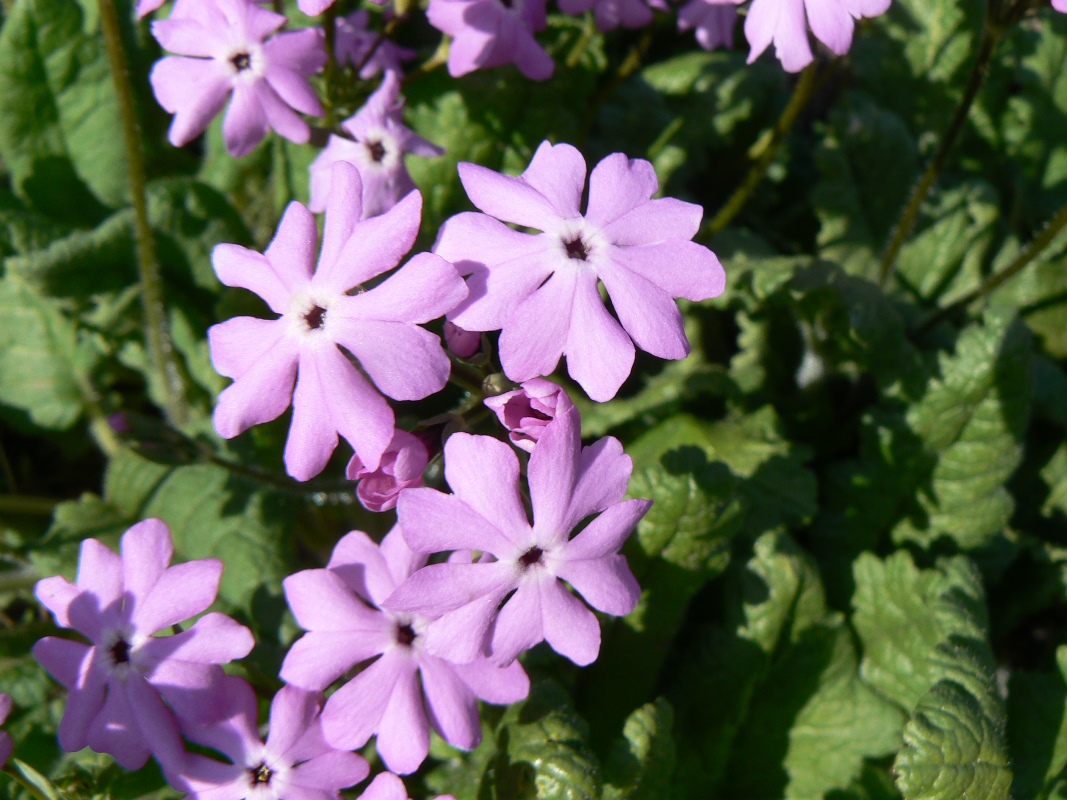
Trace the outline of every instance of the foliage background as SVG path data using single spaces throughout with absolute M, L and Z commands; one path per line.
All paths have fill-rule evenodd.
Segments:
M 408 784 L 415 797 L 450 791 L 460 800 L 531 798 L 825 798 L 829 800 L 1067 798 L 1067 236 L 1057 236 L 1019 276 L 963 307 L 953 305 L 1006 265 L 1067 199 L 1067 17 L 1042 9 L 1025 17 L 1002 40 L 960 140 L 885 286 L 879 286 L 879 256 L 904 203 L 963 95 L 986 13 L 980 0 L 896 0 L 886 16 L 860 24 L 850 56 L 821 64 L 816 89 L 751 200 L 728 228 L 707 241 L 726 265 L 729 287 L 718 301 L 684 306 L 694 353 L 682 363 L 643 358 L 616 401 L 581 404 L 586 436 L 618 435 L 636 464 L 629 494 L 656 501 L 625 550 L 645 594 L 633 615 L 605 623 L 601 660 L 584 671 L 538 650 L 527 657 L 536 686 L 528 702 L 508 709 L 484 708 L 484 744 L 468 755 L 435 741 L 432 760 Z M 282 576 L 323 562 L 336 539 L 353 527 L 383 534 L 391 520 L 355 506 L 340 455 L 320 479 L 297 486 L 280 471 L 287 417 L 227 443 L 213 434 L 209 412 L 225 381 L 210 368 L 205 328 L 238 313 L 263 313 L 255 297 L 217 284 L 209 250 L 223 240 L 264 248 L 287 201 L 307 198 L 306 168 L 316 151 L 271 138 L 244 160 L 225 155 L 217 122 L 202 140 L 178 151 L 165 143 L 167 121 L 146 82 L 158 46 L 120 3 L 147 157 L 149 214 L 162 266 L 167 313 L 188 416 L 180 430 L 163 422 L 164 391 L 146 364 L 125 150 L 95 1 L 4 0 L 0 55 L 0 685 L 17 703 L 9 724 L 22 776 L 49 797 L 129 799 L 168 790 L 154 765 L 127 775 L 104 755 L 60 753 L 55 737 L 64 695 L 28 655 L 34 640 L 57 631 L 31 595 L 40 575 L 73 574 L 80 540 L 91 535 L 113 545 L 132 521 L 158 515 L 171 525 L 179 558 L 221 557 L 227 564 L 218 606 L 253 628 L 258 646 L 239 668 L 267 698 L 286 647 L 299 633 L 280 594 Z M 701 203 L 710 218 L 745 177 L 749 151 L 772 127 L 796 82 L 768 57 L 746 67 L 743 50 L 705 53 L 664 14 L 647 31 L 596 33 L 589 20 L 553 15 L 541 39 L 558 60 L 553 80 L 533 84 L 508 67 L 452 80 L 439 68 L 407 83 L 408 123 L 448 153 L 408 164 L 427 201 L 420 245 L 429 248 L 442 219 L 469 207 L 454 167 L 461 160 L 518 173 L 543 138 L 577 144 L 590 164 L 614 150 L 653 161 L 666 194 Z M 436 35 L 415 13 L 398 38 L 430 55 Z M 408 426 L 443 409 L 441 399 L 400 405 L 397 421 Z M 333 98 L 339 116 L 352 112 L 372 85 L 352 85 Z M 107 418 L 121 411 L 132 429 L 118 438 Z M 21 799 L 28 791 L 5 775 L 0 792 Z M 634 52 L 644 54 L 635 72 L 620 68 Z

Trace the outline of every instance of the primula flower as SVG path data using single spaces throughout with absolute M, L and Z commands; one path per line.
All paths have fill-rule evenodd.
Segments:
M 289 685 L 278 691 L 271 704 L 270 724 L 266 742 L 262 741 L 257 730 L 257 704 L 254 692 L 244 680 L 236 677 L 226 677 L 227 717 L 214 725 L 188 727 L 186 733 L 192 741 L 214 748 L 229 758 L 232 763 L 225 763 L 199 755 L 189 755 L 179 768 L 168 770 L 168 782 L 194 800 L 338 800 L 340 790 L 358 783 L 369 774 L 368 764 L 361 756 L 332 748 L 323 739 L 319 713 L 322 701 L 321 694 L 306 692 Z
M 753 0 L 745 21 L 744 31 L 751 47 L 748 63 L 752 63 L 773 41 L 777 56 L 787 71 L 798 72 L 813 61 L 813 56 L 807 33 L 809 24 L 815 36 L 837 55 L 844 55 L 851 46 L 855 18 L 879 16 L 888 9 L 891 0 Z
M 594 9 L 594 17 L 597 28 L 602 31 L 611 30 L 621 25 L 627 28 L 638 28 L 646 25 L 654 19 L 652 12 L 645 0 L 559 0 L 559 6 L 562 13 L 574 15 L 582 14 L 590 9 Z
M 452 37 L 447 64 L 450 75 L 458 77 L 473 71 L 513 63 L 528 79 L 547 80 L 555 68 L 552 59 L 532 35 L 546 26 L 545 0 L 431 0 L 426 16 L 433 26 Z
M 433 615 L 382 610 L 382 601 L 427 560 L 412 552 L 395 526 L 379 547 L 363 532 L 352 531 L 339 542 L 326 569 L 299 571 L 283 582 L 287 600 L 299 624 L 309 632 L 293 644 L 282 666 L 281 677 L 291 684 L 314 690 L 324 689 L 359 662 L 377 658 L 330 696 L 323 711 L 323 727 L 327 741 L 339 748 L 352 749 L 361 746 L 377 732 L 376 750 L 390 770 L 406 774 L 415 771 L 428 754 L 430 725 L 448 742 L 463 749 L 473 749 L 482 738 L 476 699 L 503 705 L 523 699 L 529 692 L 529 680 L 518 662 L 503 669 L 482 658 L 460 666 L 426 652 L 423 634 Z
M 13 744 L 10 735 L 5 731 L 0 731 L 0 768 L 4 765 L 10 757 L 13 751 Z M 13 707 L 11 696 L 5 693 L 0 693 L 0 724 L 5 723 Z
M 451 562 L 428 565 L 411 575 L 385 602 L 386 609 L 437 616 L 426 631 L 426 648 L 444 658 L 462 661 L 478 658 L 488 649 L 495 662 L 508 665 L 522 652 L 542 641 L 580 666 L 594 662 L 600 649 L 600 629 L 595 615 L 561 583 L 566 580 L 592 607 L 610 615 L 623 616 L 634 609 L 641 592 L 619 549 L 651 505 L 651 500 L 622 500 L 633 466 L 617 440 L 609 436 L 586 448 L 581 447 L 579 414 L 572 406 L 546 427 L 531 456 L 527 470 L 534 523 L 528 521 L 519 489 L 520 462 L 512 449 L 494 438 L 456 433 L 445 443 L 445 475 L 454 495 L 427 488 L 408 489 L 398 502 L 399 525 L 408 544 L 420 553 L 475 549 L 492 555 L 496 561 L 472 563 Z M 600 513 L 574 537 L 570 535 L 587 516 Z
M 76 584 L 58 575 L 38 581 L 35 592 L 41 603 L 52 612 L 59 627 L 76 629 L 92 641 L 87 645 L 66 638 L 44 637 L 32 648 L 36 659 L 70 692 L 59 730 L 59 742 L 65 750 L 76 751 L 88 746 L 99 752 L 110 753 L 126 769 L 139 769 L 152 753 L 165 766 L 181 761 L 183 752 L 174 711 L 185 720 L 209 721 L 221 704 L 221 665 L 249 654 L 254 642 L 250 631 L 221 613 L 208 613 L 182 633 L 157 637 L 153 635 L 206 610 L 216 597 L 223 566 L 219 559 L 204 559 L 168 567 L 174 550 L 168 528 L 160 519 L 149 519 L 131 527 L 121 539 L 121 557 L 93 538 L 83 540 Z
M 387 771 L 376 776 L 357 800 L 410 800 L 402 780 L 397 776 Z M 454 795 L 440 795 L 433 800 L 455 800 Z
M 369 15 L 366 10 L 361 9 L 337 20 L 335 49 L 338 62 L 342 64 L 347 63 L 354 67 L 362 66 L 359 73 L 360 78 L 366 80 L 381 72 L 402 72 L 402 62 L 412 59 L 417 55 L 416 51 L 402 47 L 387 39 L 382 39 L 379 33 L 368 28 Z
M 388 210 L 414 189 L 415 185 L 405 167 L 404 158 L 408 153 L 425 157 L 438 157 L 445 151 L 418 135 L 403 124 L 402 113 L 404 102 L 400 95 L 399 76 L 394 72 L 387 72 L 381 85 L 354 116 L 341 124 L 352 139 L 331 135 L 327 145 L 310 166 L 310 200 L 308 207 L 315 212 L 324 211 L 328 199 L 333 165 L 341 161 L 353 164 L 359 171 L 363 187 L 362 212 L 364 218 L 376 216 Z
M 569 373 L 595 401 L 612 399 L 632 369 L 635 346 L 663 358 L 681 359 L 690 351 L 675 297 L 700 300 L 720 295 L 726 278 L 715 254 L 691 240 L 700 226 L 702 207 L 670 198 L 652 199 L 659 186 L 651 163 L 616 153 L 602 160 L 590 175 L 588 207 L 584 216 L 579 209 L 587 172 L 583 157 L 572 145 L 542 142 L 525 173 L 513 178 L 467 162 L 459 165 L 460 178 L 473 204 L 485 213 L 461 213 L 444 222 L 434 250 L 468 276 L 469 298 L 448 316 L 457 326 L 476 331 L 502 330 L 499 341 L 500 360 L 507 376 L 516 383 L 551 374 L 565 354 Z M 597 289 L 602 280 L 621 323 L 609 314 Z M 518 233 L 504 221 L 540 230 L 539 234 Z
M 246 155 L 260 142 L 270 128 L 293 142 L 307 143 L 311 129 L 297 112 L 321 117 L 323 110 L 307 79 L 326 63 L 319 30 L 310 29 L 272 34 L 287 22 L 285 17 L 248 0 L 179 0 L 170 18 L 152 23 L 152 33 L 165 49 L 180 55 L 165 57 L 154 65 L 150 78 L 157 99 L 168 112 L 175 114 L 168 137 L 176 147 L 186 144 L 201 133 L 232 97 L 223 122 L 223 134 L 227 149 L 234 156 Z
M 315 267 L 316 222 L 310 211 L 297 201 L 289 204 L 274 240 L 263 255 L 231 243 L 216 246 L 212 261 L 220 280 L 226 285 L 246 288 L 260 295 L 279 317 L 272 320 L 238 317 L 214 326 L 207 331 L 215 370 L 235 381 L 220 394 L 213 418 L 218 434 L 230 439 L 253 425 L 277 418 L 292 403 L 293 417 L 284 455 L 289 474 L 304 481 L 322 471 L 341 435 L 352 445 L 365 469 L 376 470 L 396 427 L 392 409 L 340 348 L 352 354 L 380 391 L 398 400 L 418 400 L 443 388 L 451 367 L 438 337 L 416 325 L 443 315 L 465 297 L 466 287 L 451 264 L 429 253 L 418 254 L 393 275 L 370 290 L 351 295 L 347 292 L 393 268 L 414 243 L 420 222 L 422 197 L 416 190 L 383 215 L 361 221 L 363 187 L 356 167 L 341 161 L 334 166 L 321 254 Z
M 522 388 L 484 399 L 484 404 L 495 412 L 500 422 L 509 432 L 509 440 L 517 447 L 531 453 L 546 428 L 557 415 L 573 407 L 573 403 L 560 386 L 542 378 L 535 378 L 522 384 Z
M 696 39 L 702 48 L 710 51 L 720 46 L 731 47 L 733 42 L 733 32 L 737 17 L 736 5 L 730 0 L 688 0 L 678 11 L 678 31 L 694 30 Z
M 429 455 L 425 446 L 419 438 L 405 431 L 397 429 L 376 470 L 368 470 L 357 455 L 352 458 L 347 467 L 346 474 L 349 479 L 360 481 L 355 492 L 361 504 L 370 511 L 379 512 L 389 510 L 395 507 L 399 493 L 404 489 L 422 485 L 422 475 L 429 460 Z

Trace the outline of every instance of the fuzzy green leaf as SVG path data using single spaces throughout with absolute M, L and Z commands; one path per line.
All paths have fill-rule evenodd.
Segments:
M 644 705 L 633 712 L 625 723 L 621 739 L 616 742 L 609 754 L 604 768 L 605 780 L 603 800 L 655 800 L 669 796 L 670 781 L 675 761 L 675 747 L 672 735 L 673 713 L 670 704 L 663 698 L 658 698 L 655 702 Z

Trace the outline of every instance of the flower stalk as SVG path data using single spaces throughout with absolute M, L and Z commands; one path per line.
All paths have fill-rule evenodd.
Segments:
M 704 238 L 714 236 L 726 228 L 741 211 L 765 176 L 777 153 L 800 113 L 814 93 L 817 83 L 816 79 L 817 67 L 813 63 L 802 71 L 788 103 L 768 135 L 756 143 L 750 152 L 752 164 L 743 182 L 720 210 L 704 227 L 700 235 Z
M 134 213 L 138 269 L 145 320 L 146 349 L 150 367 L 164 395 L 164 411 L 169 421 L 178 426 L 187 419 L 182 380 L 175 360 L 167 323 L 162 284 L 154 236 L 148 220 L 145 167 L 140 143 L 141 133 L 135 107 L 132 84 L 120 32 L 119 22 L 114 0 L 99 0 L 98 5 L 110 68 L 115 88 L 127 161 L 129 186 Z

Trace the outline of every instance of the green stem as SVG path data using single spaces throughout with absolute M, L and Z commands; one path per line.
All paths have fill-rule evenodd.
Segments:
M 119 21 L 114 0 L 98 0 L 102 28 L 115 89 L 128 165 L 128 176 L 132 204 L 134 209 L 138 265 L 145 319 L 147 356 L 164 395 L 164 410 L 169 420 L 177 426 L 187 419 L 182 381 L 174 356 L 169 334 L 154 236 L 148 221 L 145 169 L 140 139 L 140 126 L 137 119 L 133 90 L 120 32 Z
M 51 516 L 54 509 L 61 501 L 53 498 L 8 494 L 0 495 L 0 512 L 15 514 L 46 516 Z
M 470 395 L 482 398 L 485 394 L 483 387 L 484 375 L 476 369 L 453 359 L 449 378 L 449 382 L 467 391 Z
M 568 69 L 572 69 L 580 63 L 581 59 L 596 33 L 595 22 L 592 13 L 587 12 L 583 29 L 578 39 L 565 60 L 565 64 Z
M 743 182 L 720 210 L 703 228 L 701 236 L 705 238 L 711 237 L 725 229 L 741 211 L 764 178 L 777 153 L 800 113 L 812 96 L 817 85 L 816 80 L 817 66 L 813 63 L 802 72 L 787 104 L 770 132 L 757 142 L 750 152 L 753 162 Z
M 101 451 L 110 458 L 115 456 L 122 450 L 123 446 L 120 439 L 108 421 L 107 416 L 101 405 L 98 393 L 88 378 L 79 370 L 75 368 L 75 379 L 80 392 L 84 410 L 89 419 L 89 426 L 90 432 Z
M 948 156 L 965 126 L 970 110 L 985 79 L 994 51 L 1002 33 L 998 26 L 994 26 L 987 20 L 984 26 L 981 43 L 964 94 L 933 158 L 912 193 L 898 221 L 893 229 L 891 238 L 882 257 L 878 286 L 884 287 L 893 270 L 901 249 L 912 229 L 923 202 L 945 166 Z
M 977 300 L 989 294 L 1016 275 L 1039 256 L 1042 251 L 1048 246 L 1067 225 L 1067 204 L 1060 209 L 1035 238 L 1030 241 L 1018 254 L 1006 268 L 991 276 L 981 285 L 963 297 L 949 305 L 936 311 L 916 328 L 917 335 L 924 333 L 958 310 L 968 306 Z

